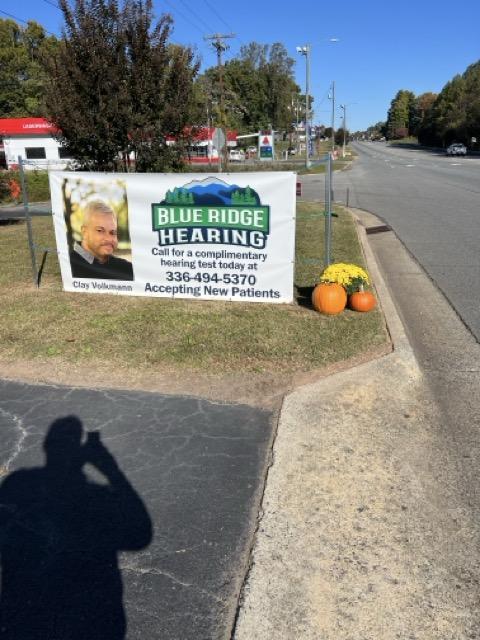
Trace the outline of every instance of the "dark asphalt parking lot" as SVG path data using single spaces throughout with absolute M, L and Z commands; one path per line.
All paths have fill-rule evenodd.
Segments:
M 211 640 L 229 638 L 245 572 L 269 455 L 274 420 L 272 413 L 243 405 L 215 403 L 190 397 L 32 385 L 0 381 L 0 427 L 2 431 L 0 505 L 3 585 L 0 606 L 1 637 L 19 640 L 44 640 L 48 638 L 119 639 Z

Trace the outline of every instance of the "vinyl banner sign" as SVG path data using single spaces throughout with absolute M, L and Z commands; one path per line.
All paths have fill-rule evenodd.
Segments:
M 50 172 L 50 183 L 55 231 L 64 291 L 251 302 L 290 303 L 293 299 L 296 175 L 291 172 L 273 172 L 229 174 L 110 174 L 74 172 Z

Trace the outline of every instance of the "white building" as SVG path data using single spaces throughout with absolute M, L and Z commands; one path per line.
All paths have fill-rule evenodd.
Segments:
M 57 131 L 55 127 L 43 118 L 0 118 L 0 137 L 3 141 L 3 148 L 7 168 L 12 169 L 18 168 L 18 159 L 20 155 L 23 160 L 25 169 L 47 168 L 54 169 L 65 169 L 72 160 L 66 153 L 54 136 Z

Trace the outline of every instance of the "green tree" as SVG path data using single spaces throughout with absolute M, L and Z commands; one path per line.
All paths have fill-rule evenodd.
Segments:
M 480 142 L 480 60 L 468 67 L 464 74 L 465 88 L 467 99 L 465 113 L 465 137 L 464 142 L 470 145 L 472 136 Z
M 275 129 L 288 130 L 295 119 L 293 106 L 297 100 L 304 103 L 304 97 L 299 94 L 300 90 L 293 78 L 294 59 L 290 58 L 283 44 L 275 43 L 271 46 L 253 42 L 242 47 L 238 56 L 225 63 L 223 71 L 223 84 L 224 88 L 223 101 L 227 128 L 234 128 L 242 132 L 258 131 L 272 125 Z M 196 83 L 197 122 L 206 122 L 206 113 L 213 114 L 213 122 L 218 125 L 221 120 L 219 110 L 221 102 L 219 91 L 219 71 L 216 66 L 206 70 Z
M 465 89 L 465 82 L 463 76 L 457 75 L 449 82 L 444 87 L 438 97 L 434 105 L 433 112 L 436 136 L 440 140 L 443 145 L 447 145 L 452 141 L 456 139 L 465 122 L 467 101 L 467 97 Z
M 15 21 L 0 19 L 0 117 L 15 117 L 42 116 L 43 100 L 45 85 L 47 80 L 42 61 L 45 55 L 55 50 L 58 44 L 57 40 L 54 36 L 48 37 L 43 28 L 38 23 L 31 21 L 24 27 L 19 26 Z
M 403 90 L 398 92 L 391 104 L 386 125 L 387 134 L 389 138 L 400 137 L 408 132 L 418 136 L 419 142 L 426 145 L 445 146 L 454 141 L 464 142 L 468 146 L 473 138 L 480 138 L 480 60 L 468 67 L 462 75 L 457 75 L 447 82 L 438 95 L 428 92 L 416 97 L 410 92 Z
M 463 75 L 457 75 L 445 85 L 429 111 L 419 134 L 419 140 L 425 144 L 446 146 L 455 140 L 469 145 L 472 137 L 480 137 L 480 61 L 469 66 Z
M 413 127 L 413 119 L 415 111 L 415 96 L 411 91 L 405 90 L 399 90 L 393 100 L 392 100 L 387 119 L 387 137 L 390 139 L 396 139 L 406 137 L 409 135 Z
M 378 139 L 386 137 L 387 133 L 387 122 L 380 121 L 375 124 L 367 128 L 364 134 L 368 139 Z
M 291 97 L 299 89 L 293 78 L 294 60 L 288 54 L 283 44 L 279 43 L 274 43 L 271 48 L 269 57 L 269 61 L 266 69 L 267 77 L 267 94 L 269 97 L 269 111 L 271 115 L 271 121 L 275 129 L 289 130 L 292 124 L 293 118 Z M 311 108 L 312 101 L 310 97 L 309 107 Z
M 335 131 L 335 143 L 338 147 L 339 146 L 343 145 L 344 139 L 344 130 L 341 126 L 339 129 Z M 349 129 L 345 130 L 345 141 L 346 145 L 349 141 L 350 137 Z
M 412 134 L 418 136 L 427 122 L 432 108 L 438 95 L 431 92 L 426 92 L 415 98 L 410 125 Z
M 182 166 L 184 127 L 189 121 L 193 81 L 198 69 L 192 50 L 168 43 L 172 27 L 171 17 L 165 15 L 155 22 L 153 18 L 152 0 L 125 0 L 120 8 L 118 0 L 78 0 L 72 5 L 66 0 L 59 0 L 65 23 L 63 35 L 58 51 L 49 57 L 47 66 L 50 82 L 46 97 L 47 117 L 61 129 L 60 139 L 83 168 L 101 170 L 119 169 L 119 158 L 126 160 L 128 154 L 134 151 L 137 171 L 177 169 Z M 165 141 L 171 134 L 181 143 L 169 147 Z

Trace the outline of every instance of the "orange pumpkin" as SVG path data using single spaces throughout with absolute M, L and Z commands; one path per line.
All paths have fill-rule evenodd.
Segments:
M 376 304 L 376 299 L 374 295 L 371 291 L 359 291 L 350 295 L 348 300 L 350 308 L 355 311 L 362 312 L 367 312 L 375 308 Z
M 315 310 L 321 313 L 329 315 L 335 315 L 343 311 L 346 305 L 347 299 L 346 291 L 343 286 L 337 283 L 319 283 L 314 289 L 312 296 L 312 303 Z

